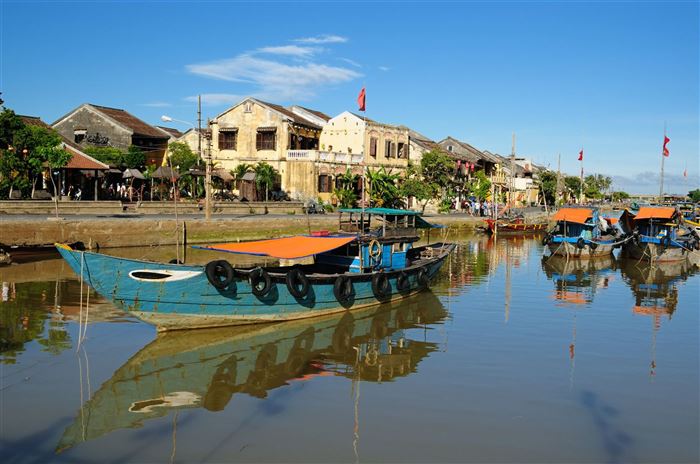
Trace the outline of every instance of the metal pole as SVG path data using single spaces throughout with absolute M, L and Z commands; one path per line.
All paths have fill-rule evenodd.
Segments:
M 198 97 L 198 143 L 199 155 L 201 159 L 204 159 L 205 163 L 205 221 L 209 221 L 211 218 L 211 150 L 209 150 L 206 159 L 205 158 L 202 153 L 201 138 L 202 140 L 201 115 L 201 94 Z
M 665 160 L 664 150 L 662 146 L 661 155 L 661 163 L 660 178 L 659 203 L 663 203 L 663 195 L 664 175 L 664 158 Z M 666 123 L 664 123 L 664 140 L 665 142 L 666 134 Z

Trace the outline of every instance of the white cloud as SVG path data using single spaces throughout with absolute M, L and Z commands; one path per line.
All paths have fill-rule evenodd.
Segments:
M 165 102 L 151 102 L 149 103 L 145 103 L 141 104 L 141 106 L 157 108 L 170 107 L 172 106 L 172 104 Z
M 633 176 L 625 176 L 613 175 L 613 188 L 631 193 L 654 194 L 659 192 L 659 173 L 650 171 L 648 172 L 643 172 Z M 667 193 L 686 193 L 696 187 L 691 187 L 698 184 L 698 178 L 697 174 L 689 173 L 687 178 L 680 174 L 665 173 L 664 178 L 664 191 Z
M 379 66 L 378 69 L 385 72 L 390 70 L 392 68 L 390 68 L 386 66 Z
M 295 39 L 294 42 L 303 43 L 315 44 L 338 43 L 343 43 L 348 42 L 348 38 L 336 35 L 323 34 L 318 36 L 302 38 Z
M 214 106 L 225 105 L 229 105 L 237 103 L 245 98 L 244 96 L 232 94 L 218 93 L 212 93 L 208 94 L 201 94 L 202 103 L 206 105 Z M 185 97 L 185 101 L 192 102 L 198 102 L 198 96 L 197 95 L 193 96 Z
M 353 60 L 346 58 L 339 58 L 339 60 L 343 61 L 351 65 L 356 67 L 361 68 L 362 66 L 361 64 Z
M 295 45 L 286 45 L 284 46 L 274 46 L 264 47 L 257 49 L 257 52 L 270 54 L 274 54 L 292 56 L 306 58 L 310 57 L 320 49 L 313 47 L 303 47 Z
M 262 58 L 250 53 L 244 53 L 232 58 L 206 63 L 186 65 L 187 70 L 194 74 L 220 80 L 250 84 L 256 88 L 250 93 L 261 97 L 276 100 L 303 100 L 314 96 L 321 87 L 350 81 L 362 75 L 352 69 L 307 61 L 291 64 L 271 59 Z

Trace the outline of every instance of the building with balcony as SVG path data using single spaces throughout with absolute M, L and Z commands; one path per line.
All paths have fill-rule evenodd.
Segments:
M 247 98 L 210 120 L 212 151 L 212 161 L 220 167 L 231 171 L 241 164 L 254 165 L 262 161 L 267 162 L 280 173 L 280 187 L 289 192 L 293 198 L 313 198 L 317 189 L 316 182 L 319 141 L 323 123 L 331 118 L 321 112 L 297 106 L 287 108 L 253 98 Z

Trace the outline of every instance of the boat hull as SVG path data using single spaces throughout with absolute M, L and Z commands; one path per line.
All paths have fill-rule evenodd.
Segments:
M 334 287 L 338 274 L 319 275 L 310 273 L 308 293 L 302 298 L 293 296 L 286 285 L 285 274 L 268 269 L 271 282 L 269 290 L 262 296 L 255 295 L 247 276 L 248 270 L 237 272 L 233 282 L 224 289 L 218 289 L 209 282 L 204 267 L 150 262 L 116 257 L 88 252 L 77 251 L 58 245 L 58 250 L 74 271 L 99 293 L 140 319 L 157 327 L 159 331 L 239 325 L 302 319 L 366 307 L 407 297 L 425 289 L 426 283 L 436 275 L 445 259 L 454 248 L 454 243 L 434 246 L 435 258 L 422 260 L 421 264 L 398 271 L 385 272 L 388 283 L 388 291 L 380 295 L 374 293 L 371 274 L 344 274 L 352 280 L 352 293 L 341 303 L 335 296 Z M 398 291 L 397 281 L 403 272 L 408 282 Z M 155 275 L 169 275 L 170 277 L 156 281 L 140 278 Z
M 625 256 L 632 259 L 660 262 L 672 262 L 683 261 L 691 257 L 695 253 L 699 252 L 691 250 L 686 248 L 677 246 L 666 246 L 660 243 L 640 242 L 631 241 L 625 244 L 624 251 Z
M 497 222 L 492 219 L 489 219 L 485 221 L 487 225 L 486 229 L 487 233 L 492 234 L 496 233 L 501 234 L 532 234 L 543 233 L 547 231 L 548 223 L 529 223 L 507 222 Z
M 551 255 L 564 257 L 568 258 L 587 259 L 603 257 L 609 257 L 612 253 L 614 247 L 612 243 L 598 243 L 594 250 L 590 245 L 586 245 L 582 248 L 579 248 L 575 242 L 561 241 L 552 240 L 548 245 Z

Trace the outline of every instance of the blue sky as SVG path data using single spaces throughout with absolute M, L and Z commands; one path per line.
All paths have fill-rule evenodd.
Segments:
M 203 115 L 213 117 L 248 94 L 280 104 L 300 104 L 333 115 L 356 108 L 355 99 L 361 87 L 367 87 L 367 117 L 389 123 L 404 124 L 438 141 L 449 135 L 502 155 L 510 153 L 511 133 L 517 133 L 517 153 L 556 170 L 557 154 L 561 153 L 563 171 L 578 174 L 577 152 L 584 146 L 586 171 L 614 176 L 616 188 L 634 192 L 658 193 L 658 175 L 664 124 L 668 126 L 671 156 L 666 161 L 666 191 L 683 192 L 698 186 L 700 13 L 697 2 L 445 2 L 380 3 L 360 2 L 199 2 L 42 2 L 1 0 L 1 40 L 0 85 L 7 108 L 51 122 L 84 102 L 123 108 L 151 124 L 161 124 L 161 114 L 196 123 L 196 94 L 204 95 Z M 687 164 L 688 178 L 681 176 Z

